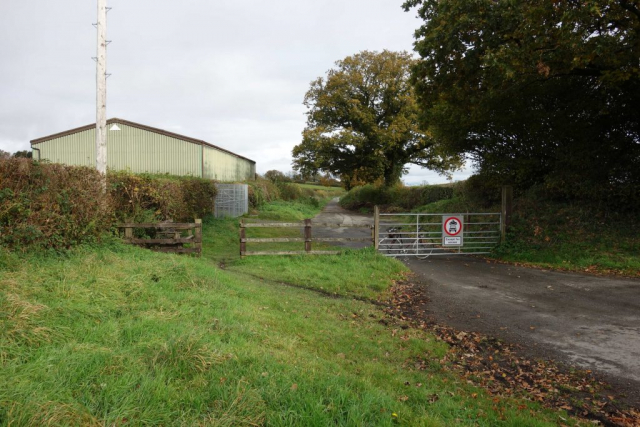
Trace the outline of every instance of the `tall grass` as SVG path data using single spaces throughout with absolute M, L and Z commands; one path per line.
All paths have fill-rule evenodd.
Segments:
M 373 305 L 349 299 L 333 298 L 220 269 L 208 260 L 153 253 L 142 249 L 115 244 L 99 247 L 81 247 L 61 256 L 23 256 L 21 263 L 0 274 L 0 426 L 170 425 L 231 426 L 273 425 L 277 426 L 376 425 L 438 426 L 463 425 L 547 426 L 558 422 L 560 414 L 548 412 L 533 403 L 506 398 L 497 400 L 445 371 L 439 363 L 447 347 L 420 330 L 391 330 L 379 322 L 384 315 Z
M 360 426 L 441 426 L 464 425 L 491 426 L 527 426 L 576 425 L 566 414 L 544 410 L 538 404 L 511 397 L 493 397 L 451 373 L 443 360 L 447 346 L 422 330 L 404 329 L 388 320 L 378 306 L 349 297 L 379 298 L 404 271 L 402 264 L 370 251 L 348 251 L 340 257 L 274 257 L 239 259 L 237 255 L 237 220 L 207 219 L 204 225 L 204 257 L 194 258 L 155 253 L 107 238 L 99 245 L 78 247 L 62 254 L 35 253 L 20 255 L 0 250 L 0 426 L 103 426 L 108 425 L 225 426 Z M 302 209 L 285 218 L 311 213 Z

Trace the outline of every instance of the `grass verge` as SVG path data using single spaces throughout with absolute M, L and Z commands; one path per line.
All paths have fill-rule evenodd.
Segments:
M 18 255 L 2 252 L 0 262 L 0 426 L 76 426 L 97 425 L 291 426 L 362 425 L 391 426 L 544 426 L 577 424 L 563 413 L 548 410 L 535 403 L 509 397 L 496 398 L 451 373 L 443 359 L 449 348 L 424 330 L 404 329 L 388 321 L 386 314 L 375 305 L 349 297 L 368 299 L 379 298 L 404 271 L 402 264 L 367 250 L 346 252 L 340 257 L 260 257 L 239 259 L 237 220 L 207 220 L 204 226 L 204 257 L 191 258 L 153 252 L 108 241 L 97 247 L 82 247 L 61 255 Z
M 0 426 L 168 425 L 221 426 L 254 425 L 299 426 L 372 425 L 442 426 L 459 425 L 547 426 L 559 424 L 562 414 L 541 409 L 537 404 L 509 398 L 496 399 L 449 373 L 439 362 L 448 348 L 423 331 L 389 329 L 380 322 L 384 315 L 375 306 L 351 299 L 331 298 L 310 291 L 283 286 L 218 268 L 211 260 L 155 253 L 114 243 L 106 246 L 78 248 L 64 256 L 22 256 L 20 263 L 8 263 L 0 278 Z
M 380 256 L 371 248 L 361 250 L 348 250 L 337 256 L 326 256 L 258 257 L 248 257 L 232 263 L 228 268 L 232 271 L 248 274 L 261 279 L 265 279 L 298 285 L 319 290 L 325 293 L 369 299 L 383 298 L 395 279 L 399 279 L 406 270 L 404 265 L 394 260 Z
M 206 220 L 203 229 L 203 256 L 219 264 L 223 264 L 228 270 L 263 279 L 294 284 L 328 293 L 367 299 L 376 299 L 393 284 L 393 280 L 400 278 L 407 270 L 405 266 L 396 260 L 379 256 L 372 249 L 358 250 L 345 250 L 340 256 L 281 256 L 247 257 L 240 260 L 239 251 L 239 219 L 216 220 L 211 218 Z M 283 209 L 284 202 L 275 202 L 266 205 L 266 215 L 262 210 L 255 220 L 268 219 L 270 212 L 278 212 L 280 220 L 293 221 L 312 217 L 319 212 L 320 208 L 311 207 L 298 203 L 291 203 Z M 296 228 L 251 228 L 247 230 L 247 237 L 301 237 L 300 230 Z M 247 244 L 248 250 L 274 251 L 279 250 L 303 250 L 303 243 L 273 243 Z M 314 243 L 314 249 L 323 250 L 338 250 L 342 249 L 319 243 Z

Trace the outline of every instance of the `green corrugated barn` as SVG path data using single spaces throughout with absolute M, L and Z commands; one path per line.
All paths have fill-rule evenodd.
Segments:
M 250 180 L 255 178 L 256 162 L 206 142 L 159 129 L 120 119 L 114 118 L 107 121 L 107 167 L 114 170 L 129 170 L 135 173 L 146 173 L 201 177 L 218 181 L 227 182 Z M 95 134 L 95 123 L 78 128 L 32 140 L 33 159 L 46 160 L 56 163 L 94 167 L 96 159 Z

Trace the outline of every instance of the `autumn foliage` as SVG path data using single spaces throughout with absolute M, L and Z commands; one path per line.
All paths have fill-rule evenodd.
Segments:
M 113 210 L 108 200 L 102 193 L 98 172 L 92 169 L 81 167 L 70 167 L 58 164 L 38 164 L 26 159 L 8 159 L 0 161 L 0 242 L 3 246 L 24 248 L 28 247 L 63 248 L 94 239 L 113 222 Z
M 5 247 L 24 250 L 36 248 L 65 249 L 77 244 L 95 241 L 118 222 L 126 220 L 141 221 L 152 221 L 169 219 L 186 220 L 204 216 L 212 210 L 216 190 L 213 182 L 195 178 L 157 177 L 146 175 L 136 175 L 125 172 L 108 173 L 108 194 L 103 194 L 97 171 L 92 168 L 33 162 L 29 159 L 12 158 L 0 160 L 0 244 Z

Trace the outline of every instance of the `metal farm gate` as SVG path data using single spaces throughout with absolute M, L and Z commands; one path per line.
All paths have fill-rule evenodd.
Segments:
M 231 217 L 238 217 L 248 213 L 249 209 L 248 200 L 248 184 L 215 184 L 218 192 L 214 204 L 214 213 L 216 218 Z
M 376 208 L 375 225 L 375 241 L 376 249 L 385 256 L 396 257 L 414 256 L 420 258 L 425 258 L 431 256 L 454 255 L 468 255 L 487 254 L 500 242 L 502 226 L 502 213 L 379 213 Z

